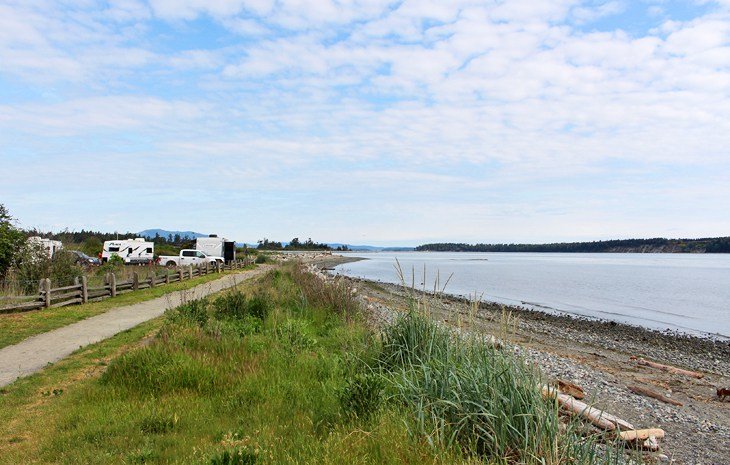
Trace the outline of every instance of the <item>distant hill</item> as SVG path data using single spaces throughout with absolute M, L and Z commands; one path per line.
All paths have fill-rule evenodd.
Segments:
M 416 247 L 417 251 L 477 252 L 550 252 L 573 253 L 730 253 L 730 237 L 719 237 L 715 238 L 681 239 L 654 238 L 650 239 L 634 239 L 581 242 L 541 244 L 477 244 L 455 243 L 440 243 L 426 244 Z
M 161 229 L 147 229 L 136 233 L 142 237 L 153 238 L 157 235 L 166 238 L 170 235 L 174 236 L 178 235 L 182 238 L 194 239 L 200 237 L 206 237 L 209 235 L 191 231 L 173 231 Z

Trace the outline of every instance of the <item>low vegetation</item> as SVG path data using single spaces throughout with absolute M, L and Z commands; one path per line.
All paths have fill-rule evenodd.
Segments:
M 112 308 L 141 302 L 163 296 L 171 292 L 185 290 L 220 278 L 223 275 L 214 273 L 183 281 L 123 294 L 113 298 L 91 303 L 48 309 L 41 309 L 20 313 L 0 314 L 0 348 L 17 343 L 26 338 L 52 330 L 107 311 Z M 240 270 L 223 272 L 227 274 L 240 272 Z
M 0 463 L 16 463 L 34 456 L 37 462 L 78 463 L 321 464 L 582 464 L 605 463 L 620 458 L 594 437 L 581 435 L 577 425 L 560 420 L 555 405 L 540 398 L 538 375 L 516 356 L 468 338 L 458 338 L 412 310 L 377 335 L 363 321 L 352 292 L 343 282 L 329 283 L 294 266 L 269 272 L 254 285 L 229 291 L 213 299 L 195 300 L 167 313 L 154 339 L 111 360 L 100 375 L 80 379 L 31 413 L 44 419 L 43 424 L 25 421 L 12 385 L 6 397 L 0 396 L 0 409 L 17 409 L 16 423 L 30 425 L 27 431 L 16 431 L 14 438 L 0 437 Z

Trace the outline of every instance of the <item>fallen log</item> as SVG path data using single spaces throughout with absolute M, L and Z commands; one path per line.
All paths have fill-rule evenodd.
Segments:
M 562 409 L 579 416 L 587 420 L 597 427 L 607 431 L 614 431 L 616 428 L 616 424 L 606 418 L 606 413 L 601 410 L 590 406 L 566 394 L 562 394 L 554 388 L 544 386 L 542 389 L 542 394 L 544 398 L 555 399 Z
M 642 358 L 638 358 L 636 362 L 640 365 L 659 369 L 670 373 L 682 375 L 692 377 L 698 379 L 702 379 L 705 375 L 702 373 L 687 370 L 668 365 L 663 364 L 646 360 Z
M 663 395 L 662 394 L 640 386 L 628 386 L 628 388 L 631 392 L 653 398 L 666 403 L 677 406 L 682 406 L 684 405 L 680 402 Z
M 657 428 L 650 428 L 647 429 L 624 431 L 619 432 L 619 438 L 623 440 L 628 442 L 640 440 L 640 441 L 644 441 L 652 437 L 659 439 L 664 438 L 665 434 L 664 430 Z
M 558 392 L 555 388 L 547 386 L 542 386 L 542 394 L 544 398 L 556 399 L 560 406 L 567 410 L 588 420 L 596 426 L 607 431 L 613 431 L 617 428 L 622 431 L 631 430 L 636 430 L 634 425 L 620 418 L 575 399 L 569 395 Z

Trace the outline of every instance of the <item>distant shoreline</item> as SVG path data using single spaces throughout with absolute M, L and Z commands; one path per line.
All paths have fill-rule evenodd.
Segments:
M 416 247 L 414 251 L 449 252 L 519 252 L 542 253 L 730 253 L 730 237 L 714 237 L 715 238 L 679 239 L 653 238 L 649 239 L 629 239 L 583 242 L 572 242 L 541 244 L 491 244 L 443 243 L 436 243 L 424 244 Z

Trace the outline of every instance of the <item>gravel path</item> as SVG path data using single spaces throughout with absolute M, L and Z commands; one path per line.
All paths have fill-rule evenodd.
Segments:
M 49 364 L 60 360 L 80 348 L 103 340 L 163 314 L 167 309 L 176 307 L 187 301 L 215 293 L 267 271 L 271 267 L 264 265 L 250 271 L 228 275 L 220 279 L 199 285 L 190 289 L 170 293 L 158 298 L 127 306 L 112 309 L 104 313 L 52 331 L 31 337 L 17 344 L 0 349 L 0 387 L 10 384 L 18 378 L 26 376 L 42 369 Z

